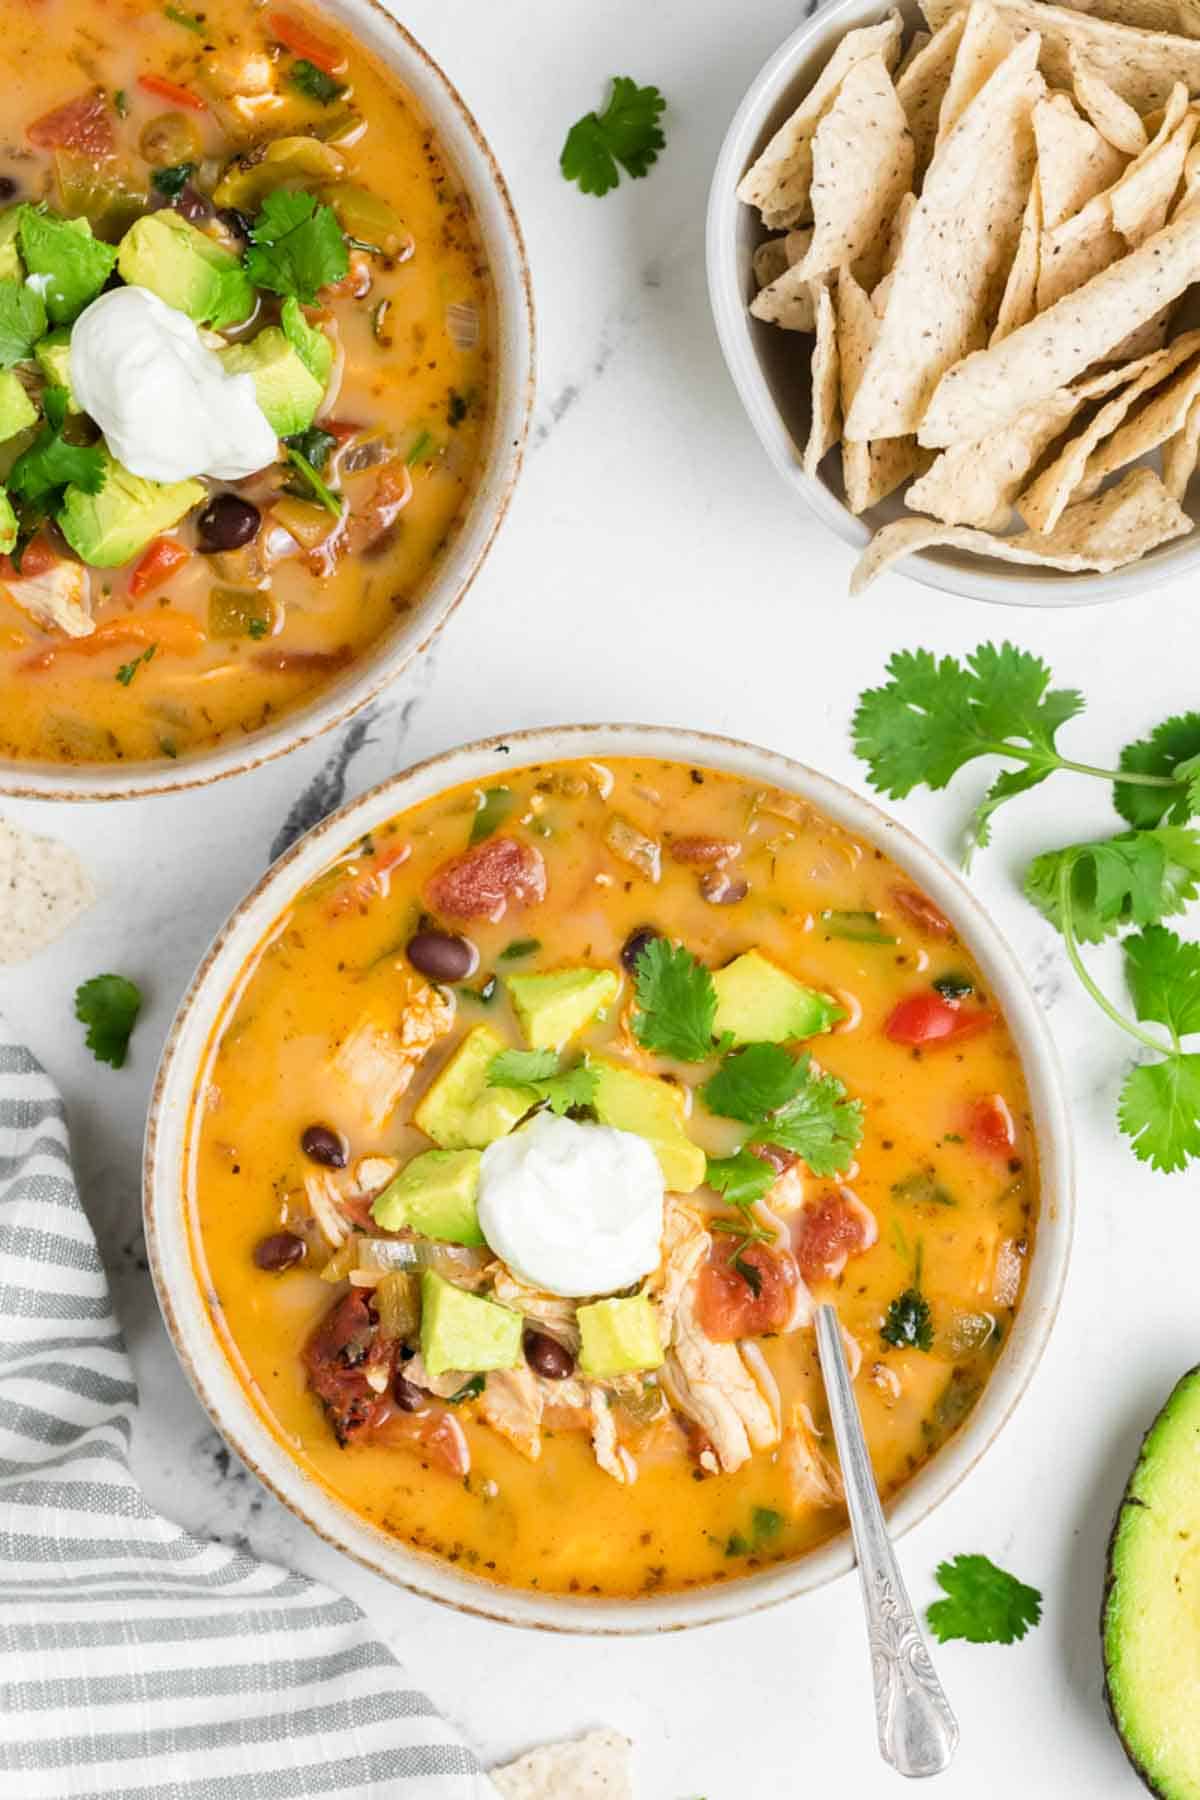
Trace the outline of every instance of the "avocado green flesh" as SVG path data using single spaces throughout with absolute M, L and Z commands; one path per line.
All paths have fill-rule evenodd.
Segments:
M 665 1360 L 654 1308 L 644 1294 L 602 1300 L 578 1308 L 577 1320 L 581 1335 L 580 1366 L 584 1373 L 597 1379 L 609 1379 L 658 1367 Z
M 195 321 L 218 330 L 247 320 L 254 307 L 254 291 L 237 258 L 173 211 L 163 210 L 139 218 L 120 241 L 117 269 L 125 283 L 144 288 Z
M 428 1371 L 435 1376 L 451 1371 L 482 1371 L 515 1367 L 521 1357 L 523 1316 L 488 1299 L 464 1291 L 429 1269 L 422 1276 L 421 1350 Z
M 94 567 L 117 567 L 132 560 L 152 539 L 175 524 L 206 496 L 202 483 L 195 481 L 160 484 L 135 476 L 105 452 L 105 477 L 97 494 L 88 494 L 73 485 L 67 487 L 57 521 L 68 543 L 82 561 Z
M 305 430 L 312 424 L 324 395 L 323 385 L 310 371 L 296 349 L 279 327 L 270 326 L 248 342 L 235 344 L 217 353 L 226 373 L 232 375 L 247 373 L 253 377 L 258 405 L 279 437 L 289 437 Z
M 1109 1710 L 1127 1753 L 1148 1787 L 1163 1800 L 1200 1800 L 1200 1493 L 1200 1369 L 1193 1369 L 1180 1380 L 1146 1437 L 1115 1523 L 1109 1551 L 1109 1581 L 1103 1616 L 1103 1642 Z

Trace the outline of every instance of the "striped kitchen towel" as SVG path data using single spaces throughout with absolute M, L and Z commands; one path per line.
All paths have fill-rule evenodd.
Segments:
M 347 1598 L 277 1566 L 192 1535 L 154 1513 L 129 1474 L 126 1457 L 138 1398 L 96 1244 L 73 1180 L 62 1101 L 42 1069 L 0 1021 L 0 1795 L 9 1800 L 295 1800 L 332 1795 L 374 1800 L 495 1800 L 495 1791 L 458 1733 L 437 1713 Z

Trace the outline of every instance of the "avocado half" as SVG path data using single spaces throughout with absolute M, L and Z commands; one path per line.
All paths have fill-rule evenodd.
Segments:
M 1148 1788 L 1163 1800 L 1200 1800 L 1200 1368 L 1193 1368 L 1180 1379 L 1146 1436 L 1115 1521 L 1109 1547 L 1102 1625 L 1106 1700 L 1112 1720 L 1129 1759 Z

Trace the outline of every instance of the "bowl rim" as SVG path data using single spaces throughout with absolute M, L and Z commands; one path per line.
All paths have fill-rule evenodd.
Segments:
M 409 626 L 392 627 L 346 674 L 265 729 L 243 738 L 234 736 L 178 761 L 76 765 L 0 761 L 0 797 L 73 802 L 128 800 L 177 793 L 250 772 L 312 742 L 360 712 L 426 653 L 471 588 L 507 515 L 524 460 L 536 392 L 537 330 L 531 271 L 524 237 L 508 184 L 485 135 L 455 84 L 417 38 L 378 0 L 315 0 L 317 10 L 365 45 L 418 100 L 469 199 L 486 248 L 495 301 L 496 335 L 496 399 L 488 443 L 473 493 L 440 562 L 433 568 Z
M 463 745 L 431 756 L 370 789 L 313 828 L 259 879 L 216 935 L 181 1000 L 161 1054 L 147 1119 L 143 1167 L 143 1210 L 149 1264 L 163 1318 L 185 1373 L 216 1429 L 271 1492 L 327 1542 L 386 1579 L 466 1613 L 503 1623 L 568 1633 L 629 1636 L 666 1632 L 743 1616 L 823 1586 L 854 1566 L 846 1532 L 797 1560 L 729 1582 L 638 1600 L 598 1600 L 502 1587 L 461 1571 L 389 1537 L 343 1505 L 293 1457 L 243 1386 L 206 1306 L 191 1256 L 185 1189 L 185 1163 L 191 1102 L 213 1031 L 242 972 L 296 893 L 367 828 L 457 785 L 541 762 L 623 755 L 657 757 L 721 770 L 787 788 L 890 855 L 956 922 L 999 998 L 1020 1051 L 1038 1138 L 1042 1193 L 1037 1235 L 1021 1311 L 982 1396 L 963 1426 L 887 1508 L 894 1537 L 910 1530 L 954 1490 L 988 1450 L 1024 1393 L 1049 1339 L 1065 1281 L 1074 1224 L 1073 1140 L 1058 1057 L 1044 1016 L 1013 951 L 962 878 L 900 823 L 846 786 L 788 757 L 730 737 L 664 726 L 591 724 L 536 728 Z
M 870 542 L 871 530 L 822 479 L 809 477 L 801 467 L 793 440 L 777 407 L 757 350 L 737 255 L 737 224 L 744 208 L 734 189 L 768 134 L 765 123 L 796 79 L 800 66 L 854 28 L 898 8 L 903 15 L 913 8 L 898 0 L 835 0 L 806 19 L 765 61 L 739 103 L 720 147 L 710 186 L 706 216 L 705 255 L 710 307 L 725 363 L 742 406 L 759 441 L 776 471 L 819 522 L 858 554 Z M 1161 550 L 1111 573 L 1046 571 L 1036 578 L 1007 571 L 998 559 L 975 559 L 969 566 L 923 550 L 904 557 L 890 570 L 931 589 L 1008 606 L 1053 609 L 1100 605 L 1167 586 L 1200 569 L 1200 530 Z

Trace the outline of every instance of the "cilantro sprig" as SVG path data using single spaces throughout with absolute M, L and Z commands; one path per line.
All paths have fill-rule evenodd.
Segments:
M 7 483 L 10 493 L 44 513 L 51 508 L 53 498 L 68 484 L 88 494 L 97 494 L 104 483 L 106 472 L 104 452 L 100 445 L 80 445 L 68 442 L 63 435 L 67 403 L 66 389 L 54 386 L 44 389 L 42 400 L 46 423 L 31 445 L 18 457 L 9 474 Z
M 643 1047 L 680 1061 L 703 1062 L 713 1055 L 717 995 L 710 971 L 684 946 L 673 944 L 665 938 L 654 938 L 641 950 L 635 966 L 635 1010 L 632 1023 L 633 1032 Z
M 632 178 L 645 177 L 666 143 L 659 121 L 667 103 L 656 85 L 641 87 L 628 76 L 615 76 L 607 106 L 602 113 L 588 112 L 570 127 L 561 153 L 560 166 L 566 180 L 576 182 L 583 193 L 601 197 L 619 184 L 621 168 Z
M 750 1125 L 753 1129 L 742 1150 L 750 1151 L 756 1146 L 774 1146 L 798 1154 L 813 1174 L 824 1178 L 844 1171 L 852 1161 L 863 1134 L 863 1103 L 849 1098 L 838 1077 L 816 1070 L 807 1051 L 794 1058 L 782 1045 L 755 1042 L 727 1054 L 715 1075 L 700 1090 L 700 1097 L 711 1112 Z M 742 1164 L 728 1179 L 750 1180 L 750 1171 Z M 718 1163 L 718 1179 L 726 1178 Z
M 85 1042 L 97 1060 L 119 1070 L 125 1063 L 130 1037 L 141 1007 L 141 994 L 135 983 L 120 975 L 104 974 L 85 982 L 75 991 L 75 1017 L 87 1027 Z
M 341 281 L 349 271 L 348 251 L 333 207 L 319 203 L 313 194 L 303 191 L 277 190 L 267 196 L 250 232 L 251 243 L 244 256 L 246 272 L 255 285 L 304 304 L 315 303 L 320 288 Z
M 594 1103 L 599 1074 L 584 1061 L 563 1070 L 559 1055 L 552 1050 L 511 1050 L 499 1051 L 488 1066 L 487 1078 L 489 1086 L 526 1088 L 556 1114 L 561 1116 L 573 1110 L 587 1108 Z
M 1040 1622 L 1042 1611 L 1042 1593 L 995 1565 L 985 1554 L 961 1554 L 937 1567 L 936 1578 L 946 1597 L 930 1604 L 925 1617 L 939 1644 L 955 1639 L 976 1643 L 1010 1644 L 1024 1638 L 1029 1630 Z
M 35 345 L 45 334 L 47 329 L 47 314 L 43 299 L 35 289 L 15 280 L 2 280 L 0 284 L 0 370 L 8 369 L 15 363 L 30 359 Z

